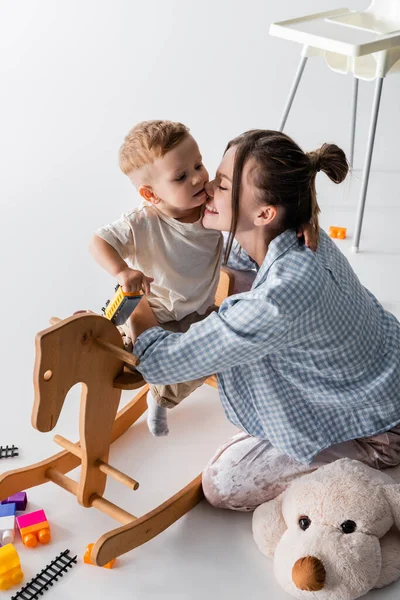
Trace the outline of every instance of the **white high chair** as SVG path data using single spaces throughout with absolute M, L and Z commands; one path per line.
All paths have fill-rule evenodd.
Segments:
M 307 60 L 311 56 L 324 56 L 327 64 L 332 70 L 343 74 L 352 73 L 354 77 L 349 162 L 353 163 L 359 78 L 367 81 L 376 79 L 374 99 L 359 201 L 352 250 L 358 253 L 374 143 L 383 81 L 388 72 L 400 71 L 400 0 L 373 0 L 365 11 L 359 12 L 344 8 L 316 14 L 272 24 L 270 28 L 271 35 L 298 42 L 302 44 L 301 58 L 283 114 L 279 130 L 283 130 Z

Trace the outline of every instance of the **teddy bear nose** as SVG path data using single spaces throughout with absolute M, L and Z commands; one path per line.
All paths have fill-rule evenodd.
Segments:
M 325 569 L 323 563 L 317 558 L 313 556 L 307 556 L 297 560 L 292 569 L 292 580 L 298 589 L 308 591 L 320 591 L 324 586 L 326 575 Z

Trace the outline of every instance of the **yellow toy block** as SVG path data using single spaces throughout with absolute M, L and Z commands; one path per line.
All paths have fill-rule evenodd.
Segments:
M 23 573 L 21 569 L 19 556 L 13 544 L 8 544 L 0 548 L 0 590 L 6 590 L 11 586 L 20 584 L 23 579 Z

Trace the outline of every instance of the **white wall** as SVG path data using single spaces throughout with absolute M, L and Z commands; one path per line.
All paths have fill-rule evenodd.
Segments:
M 300 47 L 268 35 L 269 23 L 293 16 L 326 10 L 341 5 L 333 0 L 140 0 L 2 0 L 0 7 L 0 193 L 2 216 L 1 252 L 2 264 L 1 313 L 15 322 L 15 339 L 7 339 L 6 354 L 18 352 L 18 360 L 32 360 L 34 332 L 45 327 L 50 312 L 65 316 L 77 308 L 88 307 L 98 310 L 114 284 L 93 262 L 87 253 L 87 242 L 94 228 L 112 219 L 136 202 L 132 187 L 117 167 L 117 152 L 124 135 L 137 120 L 159 118 L 182 120 L 191 127 L 211 171 L 216 167 L 228 139 L 251 127 L 276 128 L 298 62 Z M 308 150 L 325 141 L 334 141 L 347 149 L 352 79 L 332 73 L 316 60 L 308 64 L 286 131 Z M 398 169 L 399 109 L 400 77 L 392 76 L 385 82 L 374 162 L 375 168 Z M 357 164 L 362 159 L 373 89 L 373 84 L 361 83 Z M 11 289 L 25 295 L 31 311 L 13 314 Z M 351 8 L 366 8 L 367 0 L 348 0 Z

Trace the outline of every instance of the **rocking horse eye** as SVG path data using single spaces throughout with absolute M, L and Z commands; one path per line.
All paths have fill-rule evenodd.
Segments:
M 299 520 L 299 524 L 300 528 L 304 531 L 309 528 L 309 527 L 311 524 L 311 520 L 306 516 L 302 516 Z
M 46 382 L 47 381 L 51 379 L 53 374 L 51 370 L 48 370 L 44 373 L 43 378 Z
M 343 533 L 348 534 L 353 533 L 356 529 L 356 524 L 354 521 L 350 520 L 345 520 L 340 526 L 341 529 Z

